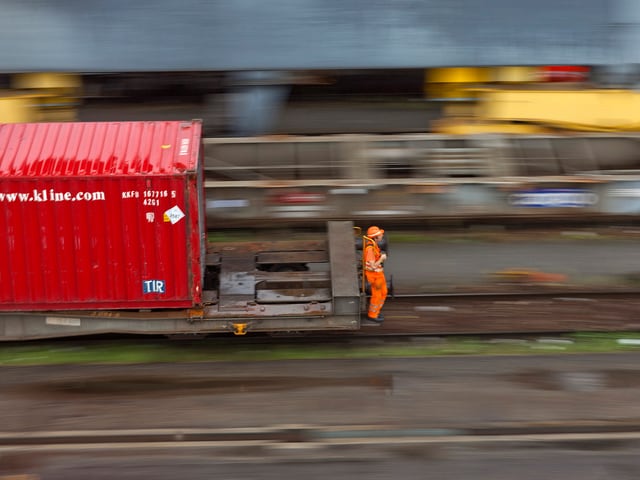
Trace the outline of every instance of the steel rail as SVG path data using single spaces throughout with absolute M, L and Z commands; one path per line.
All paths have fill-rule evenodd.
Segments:
M 418 300 L 449 299 L 463 300 L 468 299 L 477 299 L 490 300 L 506 298 L 541 298 L 578 299 L 579 297 L 612 298 L 626 297 L 635 295 L 640 297 L 640 289 L 626 289 L 628 288 L 599 290 L 576 288 L 549 289 L 533 290 L 497 290 L 454 292 L 410 293 L 395 294 L 390 298 L 393 300 L 401 300 L 414 301 Z
M 585 444 L 606 441 L 640 441 L 640 425 L 632 422 L 628 424 L 614 421 L 595 424 L 556 423 L 552 426 L 529 424 L 459 428 L 396 428 L 373 425 L 345 427 L 296 426 L 288 428 L 186 429 L 74 431 L 8 432 L 0 433 L 0 452 L 79 452 L 85 450 L 172 449 L 206 448 L 223 449 L 252 446 L 295 447 L 315 447 L 348 445 L 352 446 L 414 444 L 485 444 L 502 443 L 539 444 L 565 442 Z

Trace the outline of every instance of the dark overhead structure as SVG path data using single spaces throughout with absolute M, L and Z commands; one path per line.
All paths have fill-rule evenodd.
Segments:
M 219 71 L 264 70 L 416 68 L 456 65 L 503 65 L 632 63 L 638 61 L 637 41 L 639 34 L 640 4 L 631 0 L 494 0 L 487 2 L 472 0 L 399 0 L 391 2 L 373 2 L 369 0 L 236 0 L 161 0 L 132 2 L 128 0 L 4 0 L 0 20 L 0 69 L 6 72 L 27 71 L 112 72 L 153 71 Z

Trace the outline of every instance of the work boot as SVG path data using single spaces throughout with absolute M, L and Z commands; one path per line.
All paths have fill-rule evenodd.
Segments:
M 382 323 L 384 320 L 384 316 L 381 314 L 379 314 L 378 317 L 374 318 L 367 315 L 367 319 L 370 321 L 377 323 Z

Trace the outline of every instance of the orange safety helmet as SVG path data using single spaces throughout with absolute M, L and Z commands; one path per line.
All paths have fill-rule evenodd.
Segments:
M 377 237 L 382 235 L 384 234 L 384 230 L 376 226 L 372 226 L 368 228 L 367 232 L 367 236 L 371 238 Z

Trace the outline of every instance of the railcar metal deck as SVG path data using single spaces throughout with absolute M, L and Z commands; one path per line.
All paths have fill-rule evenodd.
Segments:
M 207 287 L 203 304 L 190 309 L 66 311 L 46 312 L 7 312 L 0 314 L 0 340 L 19 340 L 110 333 L 153 334 L 185 334 L 232 333 L 241 335 L 252 332 L 271 332 L 355 330 L 360 327 L 360 299 L 353 225 L 351 221 L 329 222 L 326 236 L 317 240 L 291 240 L 212 243 L 208 245 L 207 262 Z

